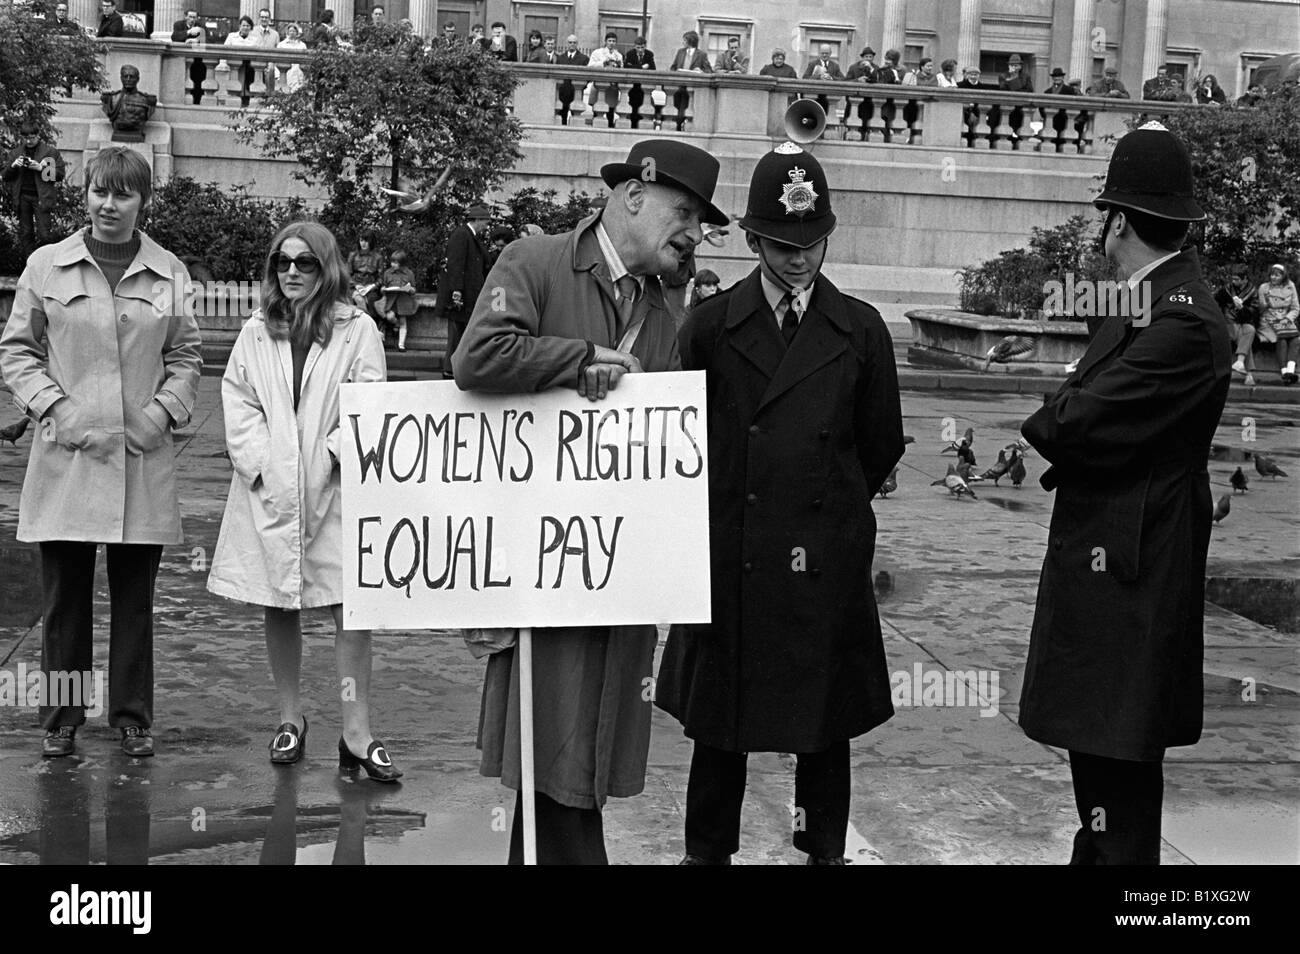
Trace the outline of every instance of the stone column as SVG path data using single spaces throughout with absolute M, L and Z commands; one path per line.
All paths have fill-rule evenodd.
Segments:
M 1166 62 L 1166 50 L 1168 23 L 1168 0 L 1148 0 L 1144 47 L 1143 54 L 1141 82 L 1154 77 L 1158 68 Z M 1132 91 L 1135 99 L 1141 96 L 1140 84 L 1136 91 Z
M 255 27 L 258 23 L 258 14 L 261 9 L 270 7 L 270 3 L 263 0 L 240 0 L 240 15 L 247 15 L 253 20 Z M 237 30 L 238 19 L 237 16 L 232 24 L 232 29 Z
M 69 0 L 69 16 L 80 24 L 84 28 L 88 28 L 93 34 L 98 28 L 100 17 L 100 6 L 98 0 Z
M 906 0 L 885 0 L 881 44 L 876 61 L 883 64 L 885 52 L 891 49 L 897 49 L 901 54 L 905 52 L 906 26 Z M 850 56 L 845 55 L 845 62 L 851 62 Z
M 150 39 L 159 40 L 170 40 L 172 28 L 175 21 L 184 18 L 187 0 L 155 0 L 154 7 L 154 29 Z
M 980 59 L 981 39 L 981 0 L 961 0 L 960 9 L 960 22 L 957 48 L 958 74 L 968 66 L 973 65 L 978 67 Z
M 355 0 L 326 0 L 325 8 L 335 11 L 334 22 L 337 29 L 341 32 L 350 34 L 353 29 L 353 22 L 355 14 Z
M 1090 82 L 1091 66 L 1090 36 L 1092 31 L 1095 8 L 1095 0 L 1074 0 L 1073 26 L 1067 79 L 1074 78 L 1082 78 L 1085 91 Z
M 437 22 L 437 5 L 436 0 L 411 0 L 408 12 L 408 17 L 411 21 L 414 34 L 427 40 L 441 34 L 441 29 Z

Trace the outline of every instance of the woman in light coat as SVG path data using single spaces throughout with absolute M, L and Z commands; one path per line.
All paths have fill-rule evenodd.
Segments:
M 1275 345 L 1282 380 L 1284 384 L 1294 384 L 1297 380 L 1296 362 L 1300 357 L 1300 327 L 1297 320 L 1300 316 L 1300 303 L 1295 284 L 1288 278 L 1285 265 L 1275 264 L 1270 267 L 1269 280 L 1259 286 L 1258 294 L 1261 312 L 1260 327 L 1260 339 Z
M 290 764 L 301 759 L 308 727 L 298 698 L 302 648 L 300 610 L 328 606 L 336 625 L 336 659 L 342 694 L 343 733 L 338 746 L 341 770 L 365 769 L 370 778 L 391 783 L 402 776 L 370 730 L 368 704 L 371 667 L 370 633 L 342 628 L 342 505 L 338 463 L 340 434 L 339 384 L 386 380 L 382 339 L 372 320 L 348 302 L 349 277 L 332 233 L 316 222 L 294 222 L 275 236 L 265 266 L 261 308 L 246 322 L 234 346 L 222 383 L 227 446 L 234 473 L 207 588 L 215 594 L 265 607 L 266 643 L 279 701 L 281 723 L 269 745 L 273 764 Z
M 199 330 L 185 306 L 188 271 L 176 257 L 135 229 L 137 218 L 149 205 L 152 178 L 147 162 L 125 146 L 102 148 L 85 166 L 86 201 L 91 227 L 33 253 L 18 282 L 13 309 L 0 337 L 0 369 L 18 407 L 38 424 L 21 495 L 17 540 L 40 543 L 44 600 L 42 672 L 91 673 L 94 575 L 97 543 L 106 544 L 111 611 L 108 723 L 122 732 L 122 751 L 137 758 L 153 755 L 152 597 L 163 545 L 182 542 L 171 430 L 189 423 L 201 367 Z M 85 722 L 85 699 L 48 698 L 40 708 L 46 758 L 73 754 L 76 728 Z

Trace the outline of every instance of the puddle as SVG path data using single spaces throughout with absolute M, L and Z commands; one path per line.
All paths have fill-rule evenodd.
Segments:
M 1300 633 L 1300 580 L 1292 578 L 1212 577 L 1206 580 L 1206 600 L 1216 605 L 1260 624 L 1274 628 L 1283 633 L 1293 634 Z
M 0 545 L 0 627 L 26 628 L 32 625 L 40 618 L 42 598 L 39 552 L 35 546 L 15 545 Z
M 1000 507 L 1009 512 L 1018 513 L 1045 512 L 1045 508 L 1043 504 L 1032 501 L 988 496 L 981 495 L 980 500 L 986 501 Z

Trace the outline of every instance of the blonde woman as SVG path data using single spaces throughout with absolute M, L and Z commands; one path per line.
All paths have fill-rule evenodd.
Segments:
M 299 693 L 302 647 L 300 611 L 327 607 L 334 618 L 336 659 L 341 689 L 343 731 L 338 744 L 340 768 L 354 772 L 362 768 L 376 781 L 393 782 L 402 776 L 370 729 L 368 703 L 371 666 L 370 632 L 345 630 L 342 623 L 342 513 L 338 461 L 340 434 L 339 385 L 346 382 L 384 381 L 386 373 L 382 339 L 372 320 L 349 302 L 349 277 L 333 235 L 317 222 L 294 222 L 275 236 L 265 265 L 261 308 L 246 322 L 235 344 L 221 385 L 227 445 L 234 473 L 207 587 L 215 594 L 265 607 L 265 636 L 280 709 L 280 724 L 269 746 L 273 764 L 292 764 L 302 757 L 308 728 Z

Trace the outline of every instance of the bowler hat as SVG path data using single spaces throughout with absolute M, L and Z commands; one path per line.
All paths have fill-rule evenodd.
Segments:
M 1092 202 L 1102 211 L 1112 206 L 1137 210 L 1161 218 L 1179 221 L 1199 221 L 1207 217 L 1193 197 L 1193 174 L 1190 156 L 1181 140 L 1160 123 L 1150 122 L 1120 138 L 1109 161 L 1104 190 Z
M 1062 67 L 1057 67 L 1051 70 L 1050 76 L 1055 77 L 1065 77 L 1065 72 Z
M 729 224 L 730 219 L 712 201 L 720 166 L 718 161 L 713 155 L 693 145 L 670 139 L 648 139 L 634 144 L 631 148 L 626 162 L 605 164 L 601 169 L 602 179 L 611 189 L 633 178 L 668 186 L 684 191 L 700 199 L 706 207 L 701 219 L 707 223 L 720 226 Z
M 747 232 L 800 248 L 808 248 L 827 238 L 837 223 L 831 207 L 831 192 L 823 170 L 817 159 L 794 143 L 786 142 L 760 159 L 751 179 L 745 216 L 737 223 Z
M 467 219 L 471 220 L 478 219 L 490 219 L 492 215 L 492 210 L 486 205 L 482 203 L 476 203 L 468 208 L 465 214 Z
M 874 56 L 876 52 L 874 49 L 869 46 L 865 46 L 862 50 L 859 55 L 864 57 L 867 56 Z

